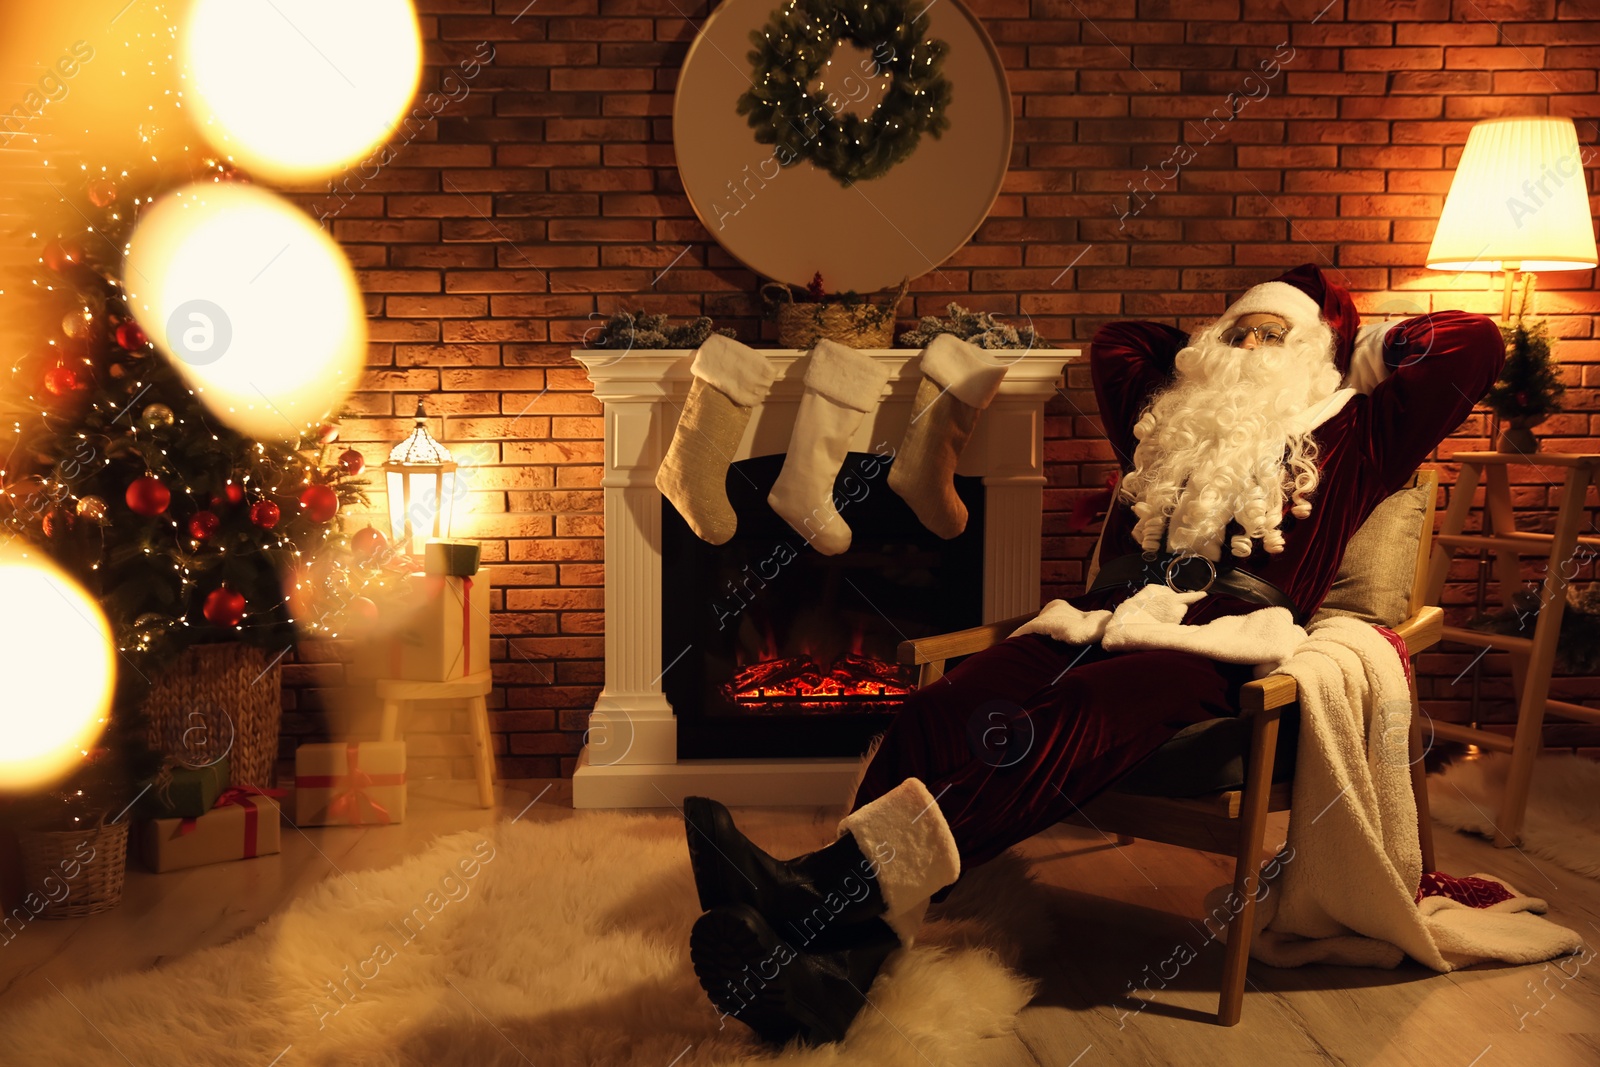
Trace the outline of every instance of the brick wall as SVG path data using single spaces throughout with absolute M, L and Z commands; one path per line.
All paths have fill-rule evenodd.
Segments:
M 479 479 L 467 525 L 496 569 L 494 738 L 502 774 L 511 777 L 569 775 L 602 674 L 601 412 L 569 352 L 605 313 L 623 305 L 718 318 L 749 341 L 772 336 L 755 315 L 755 277 L 729 259 L 694 217 L 674 171 L 670 115 L 676 71 L 710 5 L 697 0 L 420 0 L 429 61 L 417 120 L 382 159 L 300 199 L 328 222 L 360 271 L 372 313 L 371 369 L 344 432 L 374 459 L 403 433 L 418 392 L 444 417 L 446 442 L 474 451 Z M 1481 117 L 1525 113 L 1575 116 L 1584 143 L 1597 142 L 1600 3 L 1581 0 L 1154 0 L 973 0 L 1008 69 L 1017 121 L 1011 171 L 988 221 L 942 268 L 940 289 L 916 283 L 904 317 L 941 312 L 946 301 L 1031 319 L 1058 346 L 1082 345 L 1108 319 L 1149 316 L 1188 327 L 1223 310 L 1230 295 L 1304 260 L 1333 269 L 1368 315 L 1399 306 L 1498 312 L 1498 295 L 1484 274 L 1453 279 L 1420 266 L 1469 125 Z M 1048 416 L 1044 598 L 1079 589 L 1091 538 L 1067 534 L 1065 510 L 1114 467 L 1096 423 L 1087 367 L 1076 367 Z M 1600 301 L 1592 271 L 1542 275 L 1540 306 L 1559 338 L 1569 409 L 1540 428 L 1550 451 L 1600 451 Z M 316 729 L 333 650 L 312 647 L 286 672 L 289 734 Z M 1470 676 L 1452 683 L 1476 652 L 1454 648 L 1423 657 L 1423 696 L 1435 715 L 1465 717 Z M 1487 414 L 1475 414 L 1440 450 L 1444 484 L 1455 482 L 1454 452 L 1487 446 Z M 1557 494 L 1552 471 L 1516 470 L 1517 503 L 1546 512 Z M 1508 690 L 1498 653 L 1484 659 L 1486 715 Z M 1600 695 L 1600 679 L 1559 680 L 1554 695 L 1583 701 Z M 1470 601 L 1475 567 L 1461 564 L 1448 603 Z M 464 758 L 441 745 L 436 770 L 466 774 Z

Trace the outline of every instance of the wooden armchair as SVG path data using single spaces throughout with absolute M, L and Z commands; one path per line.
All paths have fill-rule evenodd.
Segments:
M 1234 901 L 1241 901 L 1229 924 L 1217 1022 L 1234 1026 L 1240 1019 L 1268 814 L 1290 809 L 1294 746 L 1280 753 L 1280 725 L 1288 715 L 1298 733 L 1297 683 L 1286 675 L 1273 675 L 1244 684 L 1238 720 L 1220 719 L 1189 728 L 1066 821 L 1116 835 L 1119 846 L 1142 838 L 1235 857 Z M 1442 639 L 1442 609 L 1423 605 L 1439 476 L 1426 468 L 1376 510 L 1349 545 L 1335 590 L 1345 590 L 1343 606 L 1335 606 L 1332 592 L 1316 618 L 1331 612 L 1350 614 L 1390 626 L 1404 641 L 1412 656 Z M 953 633 L 906 641 L 899 646 L 899 662 L 921 666 L 920 685 L 928 685 L 943 675 L 947 659 L 982 651 L 1003 640 L 1034 615 L 1030 614 Z M 1413 679 L 1410 739 L 1411 775 L 1418 811 L 1423 870 L 1435 870 L 1416 689 Z M 1409 596 L 1402 599 L 1392 587 L 1389 606 L 1376 604 L 1374 562 L 1382 550 L 1403 559 L 1412 532 L 1417 540 Z M 1196 759 L 1233 765 L 1238 783 L 1192 795 L 1162 795 L 1161 784 L 1181 769 L 1189 779 Z M 1201 747 L 1190 743 L 1205 728 L 1222 728 L 1233 736 Z M 1130 784 L 1141 777 L 1145 782 L 1138 792 Z M 1226 781 L 1227 767 L 1216 768 Z

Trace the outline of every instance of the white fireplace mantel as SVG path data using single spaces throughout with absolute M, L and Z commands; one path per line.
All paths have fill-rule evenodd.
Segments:
M 633 350 L 617 353 L 587 349 L 571 353 L 585 367 L 604 408 L 605 600 L 605 683 L 593 712 L 574 780 L 574 807 L 676 807 L 686 795 L 706 795 L 731 804 L 841 804 L 859 767 L 856 759 L 678 760 L 676 720 L 662 689 L 664 671 L 661 591 L 662 499 L 654 481 L 690 387 L 693 350 Z M 981 415 L 957 473 L 981 477 L 985 487 L 983 621 L 995 621 L 1039 608 L 1044 405 L 1060 386 L 1064 365 L 1082 358 L 1076 348 L 990 352 L 1010 365 L 998 396 Z M 777 375 L 772 391 L 751 419 L 734 460 L 786 452 L 801 396 L 809 351 L 764 349 Z M 900 447 L 920 380 L 918 349 L 863 350 L 891 375 L 881 402 L 851 442 L 851 451 L 882 454 Z

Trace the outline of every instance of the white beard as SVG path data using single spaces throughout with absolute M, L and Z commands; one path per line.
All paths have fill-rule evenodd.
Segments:
M 1154 397 L 1135 426 L 1134 469 L 1121 480 L 1118 497 L 1131 502 L 1138 519 L 1132 537 L 1147 551 L 1167 550 L 1193 553 L 1218 562 L 1226 526 L 1235 519 L 1243 529 L 1228 544 L 1233 556 L 1249 557 L 1255 539 L 1270 553 L 1282 553 L 1285 543 L 1280 528 L 1285 501 L 1292 493 L 1292 514 L 1303 519 L 1311 513 L 1310 497 L 1318 485 L 1317 446 L 1310 428 L 1297 423 L 1305 412 L 1338 391 L 1342 377 L 1334 362 L 1332 330 L 1324 324 L 1313 334 L 1291 332 L 1284 346 L 1235 349 L 1222 342 L 1215 323 L 1195 335 L 1175 359 L 1176 381 Z

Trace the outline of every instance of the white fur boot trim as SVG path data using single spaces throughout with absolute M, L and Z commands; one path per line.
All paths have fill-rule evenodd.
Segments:
M 983 350 L 951 334 L 939 334 L 924 349 L 919 364 L 922 374 L 938 383 L 964 403 L 976 409 L 985 409 L 997 394 L 1009 366 L 993 358 Z
M 876 879 L 888 909 L 883 917 L 907 948 L 913 942 L 932 894 L 954 882 L 960 873 L 960 858 L 956 843 L 933 795 L 919 779 L 909 777 L 895 788 L 846 816 L 838 825 L 838 834 L 850 833 L 864 857 L 874 864 Z
M 775 374 L 770 362 L 764 355 L 734 339 L 714 333 L 699 348 L 691 365 L 691 373 L 716 388 L 742 407 L 750 408 L 761 404 L 770 390 Z

